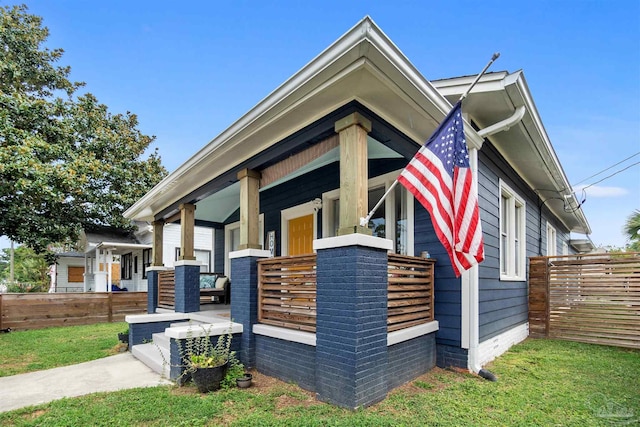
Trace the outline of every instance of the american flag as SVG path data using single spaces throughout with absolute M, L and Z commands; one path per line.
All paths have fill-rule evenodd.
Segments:
M 470 168 L 469 157 L 463 126 L 461 111 L 461 102 L 458 102 L 426 143 L 417 153 L 400 175 L 398 179 L 429 212 L 437 236 L 449 254 L 456 277 L 460 276 L 461 272 L 484 260 L 484 249 L 477 197 L 472 184 L 472 172 Z

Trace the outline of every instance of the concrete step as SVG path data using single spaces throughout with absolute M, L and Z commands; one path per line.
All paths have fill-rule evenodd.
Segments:
M 168 349 L 164 349 L 153 343 L 146 343 L 133 346 L 131 350 L 132 355 L 156 372 L 160 374 L 165 378 L 169 379 L 170 369 L 170 357 Z
M 200 326 L 197 326 L 205 323 L 197 320 L 189 320 L 191 321 L 187 321 L 172 323 L 171 322 L 170 327 L 181 327 L 192 326 L 193 328 L 197 328 Z
M 161 333 L 156 333 L 152 334 L 153 339 L 153 343 L 154 343 L 159 347 L 163 349 L 166 349 L 168 353 L 170 346 L 170 338 L 163 332 L 159 332 Z

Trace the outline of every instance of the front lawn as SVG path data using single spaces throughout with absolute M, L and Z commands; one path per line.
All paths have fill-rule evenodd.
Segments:
M 490 382 L 472 375 L 451 370 L 436 369 L 389 394 L 387 399 L 372 407 L 353 412 L 316 401 L 315 394 L 254 372 L 254 386 L 245 390 L 235 389 L 202 395 L 192 387 L 158 387 L 97 394 L 55 402 L 0 414 L 0 425 L 17 426 L 67 426 L 72 425 L 137 426 L 221 426 L 419 426 L 423 425 L 456 426 L 591 426 L 635 425 L 640 423 L 640 351 L 552 340 L 530 340 L 517 346 L 486 368 L 498 376 L 498 382 Z
M 80 363 L 104 357 L 115 353 L 114 348 L 118 342 L 117 333 L 125 330 L 129 326 L 124 322 L 104 323 L 89 325 L 60 327 L 23 331 L 16 331 L 0 334 L 0 377 Z

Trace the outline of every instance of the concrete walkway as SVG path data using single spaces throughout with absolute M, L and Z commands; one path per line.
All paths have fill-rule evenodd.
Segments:
M 150 387 L 172 383 L 150 369 L 127 352 L 125 353 L 75 365 L 5 377 L 0 377 L 0 412 L 3 412 L 37 404 L 45 403 L 65 397 L 74 397 L 97 392 L 112 391 L 141 387 Z

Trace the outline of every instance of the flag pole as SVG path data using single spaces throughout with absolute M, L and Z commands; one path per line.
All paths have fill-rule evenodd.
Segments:
M 366 217 L 360 219 L 360 226 L 366 227 L 371 218 L 378 208 L 379 208 L 386 198 L 395 187 L 399 183 L 397 178 L 390 186 Z M 471 84 L 461 96 L 458 102 L 460 102 L 467 97 L 467 96 L 480 79 L 485 73 L 495 60 L 500 57 L 500 53 L 496 51 L 492 56 L 490 60 L 482 70 Z

